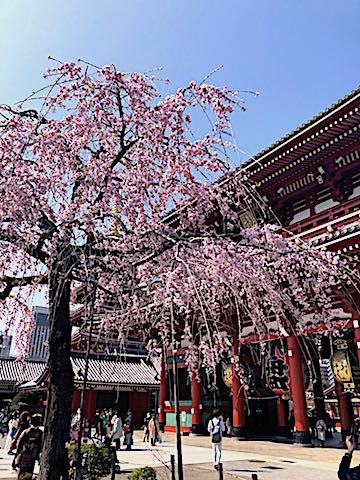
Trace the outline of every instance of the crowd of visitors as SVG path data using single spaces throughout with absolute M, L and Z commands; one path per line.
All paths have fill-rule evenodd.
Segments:
M 144 435 L 143 441 L 146 442 L 150 442 L 152 446 L 155 446 L 157 442 L 161 443 L 160 429 L 156 416 L 155 412 L 151 413 L 149 411 L 144 419 L 143 425 Z
M 127 450 L 130 450 L 133 444 L 133 438 L 134 426 L 132 410 L 129 409 L 125 418 L 124 421 L 115 409 L 109 408 L 111 409 L 96 410 L 94 424 L 93 423 L 94 431 L 93 438 L 102 444 L 109 437 L 116 445 L 116 450 L 120 450 L 121 442 L 121 438 L 124 437 L 124 444 Z M 71 425 L 70 443 L 76 443 L 78 440 L 81 429 L 82 439 L 84 443 L 88 441 L 92 438 L 92 426 L 89 420 L 84 417 L 82 429 L 80 427 L 80 408 L 72 418 Z
M 16 411 L 6 415 L 2 410 L 0 416 L 0 424 L 8 423 L 7 436 L 5 444 L 5 449 L 8 454 L 13 456 L 12 468 L 18 471 L 18 479 L 22 479 L 25 474 L 32 474 L 36 463 L 39 459 L 42 445 L 43 431 L 41 427 L 41 416 L 37 414 L 31 415 L 28 411 L 24 411 L 20 414 Z M 96 410 L 93 423 L 84 418 L 80 429 L 81 417 L 80 409 L 72 416 L 69 443 L 77 443 L 81 431 L 81 442 L 85 443 L 92 440 L 100 446 L 107 446 L 113 444 L 116 450 L 120 450 L 122 443 L 126 450 L 131 450 L 133 443 L 134 423 L 132 409 L 128 410 L 126 415 L 122 417 L 116 410 L 111 409 Z M 224 419 L 219 410 L 214 410 L 207 427 L 212 442 L 214 467 L 218 470 L 221 459 L 223 437 L 232 435 L 231 423 L 229 418 Z M 309 411 L 310 426 L 312 437 L 320 440 L 320 444 L 323 448 L 327 439 L 331 438 L 336 429 L 335 418 L 328 411 L 324 418 L 317 417 L 315 411 Z M 360 419 L 355 419 L 352 435 L 345 440 L 349 452 L 343 457 L 338 474 L 341 479 L 360 479 L 360 467 L 350 468 L 351 454 L 358 440 L 360 429 Z M 143 420 L 143 442 L 148 442 L 153 446 L 162 441 L 158 421 L 155 412 L 148 412 Z M 5 434 L 3 429 L 0 433 Z
M 3 437 L 7 434 L 5 445 L 5 451 L 13 457 L 12 468 L 18 472 L 18 479 L 22 479 L 25 473 L 33 474 L 36 461 L 40 458 L 42 444 L 43 430 L 41 426 L 41 416 L 37 414 L 31 415 L 27 410 L 20 413 L 16 411 L 6 414 L 1 410 L 0 415 L 0 425 L 8 424 L 1 431 Z M 80 409 L 72 416 L 69 437 L 69 444 L 77 444 L 81 432 L 81 442 L 86 443 L 92 439 L 100 446 L 114 444 L 117 451 L 121 449 L 121 441 L 127 450 L 131 450 L 133 443 L 134 423 L 132 409 L 128 410 L 123 419 L 116 410 L 110 408 L 95 412 L 95 419 L 93 423 L 84 417 L 81 429 L 80 430 L 81 414 Z M 147 440 L 154 446 L 159 437 L 159 430 L 155 414 L 148 413 L 145 418 L 143 427 Z
M 117 451 L 121 449 L 121 441 L 127 450 L 131 450 L 133 443 L 134 423 L 132 409 L 128 410 L 126 415 L 122 418 L 121 416 L 115 409 L 109 408 L 110 409 L 96 410 L 92 426 L 88 419 L 83 419 L 83 426 L 80 430 L 80 408 L 72 418 L 71 424 L 70 443 L 77 443 L 81 429 L 82 442 L 87 442 L 93 437 L 93 440 L 103 444 L 106 439 L 110 438 L 115 445 Z M 157 442 L 161 442 L 160 429 L 155 412 L 148 412 L 143 420 L 144 442 L 150 442 L 153 447 Z M 92 428 L 93 426 L 93 436 L 92 434 Z

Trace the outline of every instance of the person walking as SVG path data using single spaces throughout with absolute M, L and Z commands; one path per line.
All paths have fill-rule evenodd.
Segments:
M 121 438 L 123 435 L 123 429 L 122 420 L 120 416 L 118 415 L 116 411 L 114 412 L 113 423 L 113 427 L 112 438 L 115 443 L 116 449 L 116 450 L 120 450 Z
M 314 409 L 312 409 L 308 411 L 308 415 L 310 431 L 312 439 L 317 437 L 317 429 L 316 424 L 317 426 L 316 417 L 316 413 Z
M 101 425 L 100 410 L 97 409 L 95 413 L 94 424 L 95 432 L 94 437 L 100 438 L 101 440 Z
M 41 415 L 33 415 L 31 418 L 31 425 L 23 431 L 18 440 L 18 453 L 15 459 L 15 465 L 18 470 L 18 480 L 20 480 L 27 474 L 32 475 L 34 471 L 35 463 L 39 458 L 41 450 L 43 433 L 41 429 L 39 428 L 41 423 Z
M 107 419 L 106 432 L 106 436 L 111 437 L 112 433 L 112 424 L 113 414 L 113 410 L 111 407 L 107 412 Z
M 106 436 L 107 418 L 107 414 L 106 410 L 102 410 L 100 417 L 101 438 L 103 440 Z
M 144 433 L 143 442 L 149 442 L 149 423 L 151 419 L 151 415 L 149 411 L 144 419 L 143 426 Z
M 82 409 L 78 408 L 72 419 L 71 423 L 72 423 L 76 424 L 79 431 L 80 431 L 80 426 L 81 410 Z
M 6 426 L 8 422 L 7 414 L 6 413 L 4 409 L 2 409 L 0 413 L 0 433 L 2 436 L 3 439 L 5 436 L 7 431 Z
M 220 413 L 218 410 L 215 410 L 212 419 L 208 423 L 208 427 L 207 429 L 210 434 L 213 448 L 214 456 L 214 467 L 217 471 L 219 469 L 219 465 L 221 461 L 222 443 L 223 434 L 225 431 L 225 426 Z
M 296 433 L 295 432 L 295 419 L 294 412 L 292 409 L 289 414 L 289 426 L 292 434 Z
M 21 435 L 24 431 L 30 427 L 30 413 L 27 411 L 25 411 L 20 414 L 18 425 L 18 428 L 15 436 L 10 446 L 11 450 L 16 450 L 15 456 L 13 461 L 12 463 L 12 467 L 15 471 L 15 463 L 16 457 L 19 453 L 18 443 Z
M 231 421 L 229 417 L 228 416 L 225 422 L 226 431 L 226 435 L 227 437 L 231 437 L 232 433 L 232 430 Z
M 15 437 L 17 431 L 18 425 L 18 418 L 17 411 L 10 416 L 10 419 L 8 425 L 8 434 L 5 445 L 5 450 L 8 454 L 9 455 L 13 455 L 15 454 L 12 449 L 12 443 Z
M 325 415 L 325 421 L 327 429 L 326 430 L 326 437 L 329 438 L 333 438 L 333 423 L 332 418 L 329 413 L 329 411 L 327 411 Z
M 325 446 L 326 434 L 327 427 L 324 419 L 321 418 L 317 420 L 315 428 L 316 428 L 317 436 L 318 439 L 322 448 Z
M 79 431 L 78 430 L 76 422 L 71 425 L 70 432 L 70 444 L 76 444 L 78 440 Z
M 130 408 L 127 413 L 127 416 L 124 423 L 124 429 L 123 427 L 124 433 L 124 445 L 126 446 L 126 450 L 131 450 L 131 448 L 133 444 L 133 434 L 134 428 L 132 411 Z
M 85 419 L 84 418 L 83 423 L 82 439 L 84 442 L 85 443 L 91 439 L 91 426 L 89 420 Z
M 148 424 L 149 436 L 151 443 L 152 446 L 155 446 L 158 434 L 158 431 L 156 419 L 156 415 L 153 413 Z

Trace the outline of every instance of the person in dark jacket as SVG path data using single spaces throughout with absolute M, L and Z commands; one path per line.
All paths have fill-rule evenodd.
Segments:
M 19 470 L 18 475 L 19 480 L 27 476 L 31 478 L 34 471 L 35 462 L 39 460 L 42 445 L 43 431 L 39 428 L 41 423 L 41 415 L 33 415 L 31 418 L 31 426 L 22 432 L 18 441 L 18 454 L 15 458 L 15 462 L 16 466 Z
M 124 428 L 123 426 L 124 434 L 124 445 L 126 445 L 126 450 L 131 450 L 131 448 L 133 444 L 133 435 L 134 427 L 132 411 L 130 408 L 127 413 L 127 416 L 124 422 Z
M 22 433 L 30 427 L 30 413 L 27 411 L 23 411 L 25 412 L 22 412 L 19 418 L 18 428 L 12 444 L 10 449 L 15 449 L 16 447 L 16 455 L 20 453 L 18 447 L 18 445 L 19 439 Z M 13 458 L 12 467 L 14 471 L 16 468 L 15 461 L 16 456 Z
M 100 438 L 101 440 L 102 434 L 101 421 L 100 410 L 97 409 L 95 415 L 95 419 L 94 423 L 95 431 L 94 437 Z
M 352 458 L 352 454 L 355 447 L 355 443 L 350 435 L 348 436 L 345 441 L 347 448 L 347 453 L 343 457 L 340 464 L 338 472 L 338 476 L 339 480 L 360 480 L 360 465 L 352 468 L 350 466 Z

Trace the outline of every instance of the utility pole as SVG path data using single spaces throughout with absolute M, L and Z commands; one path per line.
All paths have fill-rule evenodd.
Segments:
M 172 338 L 173 370 L 173 389 L 175 413 L 176 425 L 176 441 L 177 449 L 178 471 L 178 480 L 184 480 L 183 472 L 182 449 L 180 422 L 179 399 L 178 381 L 177 356 L 177 352 L 175 340 L 175 330 L 174 319 L 173 302 L 171 302 L 171 320 Z
M 92 339 L 94 324 L 94 314 L 95 292 L 95 288 L 91 289 L 89 295 L 86 287 L 85 292 L 86 325 L 87 324 L 90 316 L 90 327 L 89 336 L 86 353 L 85 360 L 85 366 L 83 379 L 83 383 L 81 392 L 80 411 L 79 428 L 77 444 L 76 461 L 76 480 L 82 480 L 83 475 L 82 454 L 81 450 L 82 436 L 84 425 L 84 408 L 86 392 L 88 374 L 90 354 L 92 345 Z

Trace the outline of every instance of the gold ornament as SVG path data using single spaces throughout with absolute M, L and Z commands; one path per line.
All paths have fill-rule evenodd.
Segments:
M 344 383 L 353 383 L 352 377 L 351 366 L 348 359 L 347 350 L 337 350 L 333 355 L 331 359 L 332 369 L 335 377 L 339 382 Z
M 233 383 L 233 369 L 231 364 L 229 364 L 225 366 L 223 373 L 223 380 L 225 385 L 229 388 L 231 388 Z

